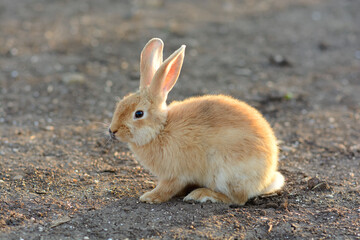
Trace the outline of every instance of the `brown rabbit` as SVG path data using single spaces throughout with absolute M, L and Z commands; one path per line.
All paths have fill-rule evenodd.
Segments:
M 269 124 L 258 111 L 245 103 L 224 95 L 209 95 L 190 98 L 180 102 L 172 102 L 168 107 L 166 103 L 167 95 L 177 81 L 184 59 L 185 45 L 182 46 L 163 62 L 162 56 L 163 48 L 162 40 L 154 38 L 147 43 L 141 54 L 140 67 L 141 73 L 139 90 L 123 98 L 117 105 L 109 130 L 111 137 L 128 143 L 140 163 L 158 177 L 158 184 L 155 189 L 142 195 L 139 200 L 150 203 L 158 203 L 167 201 L 180 192 L 188 185 L 196 185 L 201 187 L 190 192 L 183 200 L 188 201 L 206 201 L 245 204 L 248 199 L 255 196 L 279 190 L 284 184 L 284 177 L 277 171 L 278 149 L 275 136 Z

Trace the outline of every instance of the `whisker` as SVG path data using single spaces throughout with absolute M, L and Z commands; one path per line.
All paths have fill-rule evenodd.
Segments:
M 111 123 L 103 122 L 99 122 L 97 121 L 92 123 L 98 124 L 104 126 L 109 126 L 110 124 Z
M 113 146 L 112 142 L 113 144 L 113 139 L 110 137 L 108 137 L 104 147 L 107 147 L 107 150 L 110 150 Z

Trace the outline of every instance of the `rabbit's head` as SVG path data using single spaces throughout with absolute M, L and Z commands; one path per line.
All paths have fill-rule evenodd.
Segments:
M 140 83 L 139 90 L 126 96 L 117 104 L 109 130 L 110 136 L 113 138 L 118 137 L 121 141 L 133 143 L 140 146 L 148 143 L 161 131 L 166 121 L 167 114 L 166 99 L 169 92 L 175 84 L 180 73 L 184 57 L 185 45 L 182 46 L 162 63 L 163 42 L 159 39 L 155 38 L 149 41 L 144 48 L 141 54 L 140 65 Z

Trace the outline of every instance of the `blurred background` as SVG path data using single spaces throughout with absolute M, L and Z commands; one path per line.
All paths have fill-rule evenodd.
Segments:
M 278 90 L 280 95 L 309 93 L 308 85 L 314 83 L 309 79 L 315 74 L 321 75 L 325 71 L 330 74 L 339 72 L 339 68 L 349 68 L 355 76 L 339 77 L 336 82 L 343 81 L 339 86 L 327 80 L 328 92 L 309 94 L 318 100 L 333 103 L 339 91 L 358 77 L 359 49 L 358 9 L 352 7 L 355 3 L 349 0 L 329 2 L 324 8 L 321 1 L 299 0 L 290 2 L 278 0 L 255 1 L 251 0 L 235 1 L 168 1 L 162 0 L 134 1 L 17 1 L 3 0 L 0 6 L 1 21 L 0 46 L 1 121 L 18 125 L 35 121 L 42 125 L 58 118 L 91 120 L 95 118 L 110 119 L 113 107 L 112 97 L 122 95 L 137 88 L 139 75 L 139 54 L 145 43 L 152 37 L 161 37 L 165 43 L 165 57 L 184 43 L 188 46 L 181 78 L 170 97 L 178 98 L 207 93 L 223 93 L 250 100 L 263 92 Z

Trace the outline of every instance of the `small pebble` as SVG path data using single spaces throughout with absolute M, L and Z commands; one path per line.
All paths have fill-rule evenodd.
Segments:
M 324 51 L 328 50 L 329 47 L 327 43 L 323 42 L 319 42 L 318 45 L 319 50 Z
M 318 191 L 327 190 L 331 190 L 331 188 L 327 182 L 323 181 L 322 181 L 316 177 L 314 177 L 308 180 L 308 188 L 312 190 Z
M 106 83 L 105 83 L 107 87 L 112 87 L 113 86 L 113 82 L 109 80 L 107 80 Z
M 67 84 L 69 84 L 84 83 L 85 81 L 85 76 L 83 74 L 79 73 L 65 73 L 62 78 L 62 81 Z
M 53 131 L 54 130 L 54 126 L 46 126 L 44 129 L 47 131 Z
M 122 62 L 121 63 L 121 68 L 124 70 L 128 69 L 129 65 L 128 62 L 124 61 Z
M 11 72 L 11 77 L 13 78 L 17 78 L 19 74 L 18 71 L 15 70 Z
M 17 176 L 13 177 L 13 180 L 22 180 L 23 178 L 23 176 L 21 175 L 15 175 Z
M 269 62 L 274 65 L 281 67 L 291 67 L 292 65 L 286 58 L 278 54 L 277 55 L 273 55 L 269 57 Z
M 10 54 L 13 56 L 16 56 L 18 53 L 18 49 L 17 48 L 13 48 L 10 50 Z
M 53 92 L 54 88 L 52 85 L 49 85 L 47 88 L 47 92 L 49 93 Z

